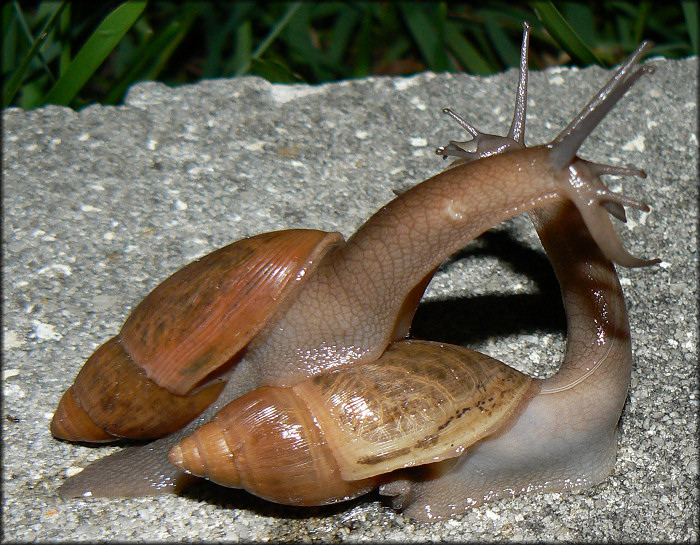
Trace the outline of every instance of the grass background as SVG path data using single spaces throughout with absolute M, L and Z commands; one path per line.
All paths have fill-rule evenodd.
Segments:
M 675 58 L 698 54 L 698 9 L 695 1 L 642 2 L 610 1 L 594 3 L 533 1 L 525 3 L 495 2 L 165 2 L 132 0 L 127 2 L 75 3 L 69 2 L 5 3 L 2 8 L 2 105 L 30 109 L 50 103 L 80 108 L 90 103 L 119 104 L 129 86 L 140 80 L 157 80 L 173 86 L 203 79 L 255 74 L 274 82 L 317 83 L 377 75 L 408 75 L 425 70 L 458 71 L 487 75 L 518 64 L 523 19 L 533 24 L 530 65 L 535 68 L 564 64 L 614 66 L 633 51 L 643 38 L 657 43 L 650 54 Z

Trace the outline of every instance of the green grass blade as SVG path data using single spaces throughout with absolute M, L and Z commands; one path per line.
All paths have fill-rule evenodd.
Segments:
M 356 28 L 362 15 L 360 11 L 354 7 L 350 6 L 337 14 L 333 29 L 329 40 L 330 46 L 327 52 L 327 61 L 336 65 L 342 65 L 342 60 L 355 33 Z
M 685 19 L 689 36 L 691 42 L 692 50 L 695 55 L 699 55 L 698 48 L 698 4 L 694 1 L 682 1 L 681 5 Z
M 64 105 L 69 105 L 81 89 L 116 46 L 142 13 L 147 5 L 147 1 L 130 1 L 122 4 L 109 14 L 97 28 L 77 54 L 64 73 L 43 99 L 42 104 L 50 103 Z
M 226 64 L 223 70 L 223 75 L 227 76 L 236 74 L 241 70 L 245 70 L 246 65 L 250 70 L 254 42 L 252 25 L 250 20 L 246 20 L 239 25 L 235 32 L 235 44 L 234 51 L 229 60 Z
M 2 8 L 1 14 L 2 22 L 1 34 L 2 42 L 0 46 L 0 57 L 2 76 L 4 82 L 10 73 L 17 67 L 16 63 L 19 55 L 18 50 L 20 46 L 19 30 L 16 23 L 16 17 L 14 13 L 14 6 L 7 2 Z
M 548 1 L 534 1 L 530 3 L 543 25 L 560 47 L 565 51 L 578 63 L 585 65 L 596 64 L 604 66 L 595 53 L 585 43 L 563 17 L 552 2 Z
M 273 59 L 266 59 L 262 60 L 256 59 L 252 59 L 250 68 L 251 72 L 264 78 L 273 83 L 300 83 L 304 81 L 287 66 Z
M 359 28 L 356 34 L 353 46 L 355 53 L 355 62 L 351 69 L 353 78 L 365 77 L 370 74 L 372 63 L 372 53 L 374 50 L 372 36 L 372 31 L 375 27 L 375 22 L 369 9 L 366 9 L 359 24 Z
M 12 4 L 6 3 L 2 8 L 2 15 L 0 24 L 1 24 L 0 30 L 3 37 L 7 35 L 11 27 L 11 24 L 14 19 L 12 14 L 13 8 Z
M 252 12 L 255 8 L 254 2 L 247 1 L 234 3 L 226 17 L 222 18 L 219 12 L 211 4 L 207 4 L 207 8 L 202 12 L 202 18 L 205 46 L 207 51 L 201 74 L 201 78 L 224 77 L 230 76 L 250 57 L 252 50 Z M 235 44 L 232 53 L 226 50 L 232 42 Z
M 579 37 L 587 44 L 595 44 L 600 42 L 600 36 L 598 36 L 596 31 L 595 16 L 593 9 L 593 5 L 587 2 L 567 2 L 560 4 L 561 13 L 563 17 L 571 26 Z
M 238 76 L 243 75 L 250 68 L 250 63 L 254 60 L 258 60 L 269 46 L 277 37 L 294 15 L 302 6 L 304 2 L 298 1 L 289 6 L 288 10 L 286 12 L 252 54 L 250 59 L 238 69 L 235 75 Z
M 642 40 L 652 6 L 650 1 L 642 1 L 639 5 L 632 23 L 631 40 L 631 44 L 639 44 Z
M 516 43 L 511 39 L 500 22 L 500 19 L 493 14 L 488 14 L 485 21 L 486 32 L 493 46 L 496 53 L 506 67 L 515 67 L 519 66 L 520 60 L 520 42 L 518 37 Z
M 426 14 L 424 10 L 426 6 L 430 9 L 434 9 L 430 4 L 421 4 L 410 2 L 403 2 L 399 4 L 401 12 L 413 38 L 421 51 L 423 58 L 430 70 L 437 72 L 442 72 L 449 69 L 449 62 L 445 53 L 444 46 L 441 33 L 435 27 Z
M 9 106 L 19 89 L 25 75 L 26 70 L 32 60 L 37 54 L 41 46 L 48 35 L 49 32 L 58 21 L 61 13 L 68 3 L 64 1 L 47 21 L 34 43 L 20 64 L 15 71 L 3 90 L 3 96 L 2 103 L 3 107 Z
M 189 2 L 184 4 L 181 11 L 174 22 L 178 23 L 176 30 L 170 38 L 165 43 L 158 55 L 155 56 L 154 61 L 150 69 L 141 76 L 141 79 L 156 79 L 159 75 L 177 48 L 189 31 L 192 25 L 199 15 L 204 5 L 202 2 Z
M 316 4 L 304 2 L 302 7 L 289 22 L 280 37 L 280 41 L 287 50 L 287 59 L 292 61 L 291 67 L 296 65 L 304 78 L 310 81 L 326 81 L 334 77 L 334 73 L 326 68 L 325 53 L 321 48 L 321 44 L 315 41 L 316 31 L 313 22 Z M 277 51 L 271 52 L 274 60 L 278 62 L 284 62 L 284 57 L 279 55 Z
M 447 45 L 457 58 L 461 64 L 469 73 L 479 75 L 488 75 L 493 73 L 494 71 L 475 46 L 460 33 L 455 25 L 448 21 L 445 25 L 445 36 Z
M 144 74 L 148 71 L 148 67 L 154 65 L 154 60 L 174 39 L 181 29 L 181 25 L 179 21 L 171 21 L 159 34 L 145 41 L 138 47 L 133 56 L 133 62 L 123 74 L 118 81 L 108 92 L 102 102 L 104 104 L 115 104 L 120 100 L 129 85 L 140 79 L 148 79 Z
M 20 7 L 17 1 L 11 3 L 15 7 L 16 18 L 25 36 L 28 43 L 33 43 L 36 41 Z M 40 49 L 37 49 L 36 55 L 40 62 L 42 67 L 49 77 L 53 80 L 55 79 L 48 67 L 48 64 Z
M 71 47 L 70 42 L 66 40 L 62 45 L 59 60 L 59 77 L 65 72 L 70 63 L 71 53 Z M 69 3 L 61 17 L 59 25 L 59 30 L 62 35 L 67 35 L 70 27 L 71 15 L 71 6 Z

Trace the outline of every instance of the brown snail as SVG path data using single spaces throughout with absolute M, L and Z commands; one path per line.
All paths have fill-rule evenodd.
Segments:
M 625 220 L 623 204 L 647 210 L 642 203 L 607 190 L 599 174 L 643 175 L 642 171 L 591 163 L 575 156 L 583 141 L 638 78 L 652 68 L 636 65 L 650 45 L 644 42 L 602 90 L 550 145 L 524 147 L 528 29 L 526 24 L 514 120 L 507 138 L 483 134 L 451 113 L 474 138 L 469 143 L 452 143 L 437 152 L 462 158 L 452 168 L 406 191 L 375 214 L 344 244 L 333 234 L 327 248 L 319 251 L 281 293 L 279 304 L 257 320 L 240 353 L 186 361 L 183 369 L 201 368 L 200 361 L 210 362 L 175 396 L 201 392 L 227 380 L 223 392 L 186 427 L 146 446 L 127 449 L 98 461 L 62 485 L 61 496 L 127 496 L 179 491 L 192 480 L 182 469 L 281 503 L 312 505 L 342 501 L 377 487 L 412 516 L 428 519 L 454 515 L 484 501 L 534 490 L 565 490 L 591 486 L 606 478 L 615 459 L 617 422 L 625 399 L 631 371 L 631 352 L 625 307 L 613 264 L 641 266 L 653 263 L 632 256 L 622 246 L 607 214 Z M 533 380 L 488 357 L 464 348 L 419 341 L 404 341 L 418 301 L 439 263 L 492 226 L 521 212 L 530 212 L 560 282 L 569 325 L 566 356 L 558 373 L 547 380 Z M 157 312 L 139 318 L 136 338 L 145 339 L 153 321 L 164 324 Z M 374 435 L 348 415 L 353 406 L 370 421 L 381 424 Z M 173 298 L 181 288 L 197 300 L 196 277 L 185 287 L 173 282 Z M 167 368 L 179 383 L 182 370 L 176 358 Z M 315 486 L 302 487 L 299 466 L 308 472 L 302 478 Z M 372 381 L 396 388 L 371 388 Z M 158 347 L 143 342 L 146 349 L 158 353 Z M 206 339 L 201 354 L 209 352 Z

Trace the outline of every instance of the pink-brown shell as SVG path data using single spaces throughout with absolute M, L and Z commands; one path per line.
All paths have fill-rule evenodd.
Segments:
M 223 485 L 246 489 L 264 498 L 279 502 L 309 505 L 338 501 L 339 496 L 351 497 L 367 489 L 369 483 L 378 484 L 380 476 L 397 469 L 434 462 L 460 455 L 469 445 L 509 424 L 522 406 L 536 391 L 531 378 L 487 356 L 463 347 L 423 341 L 404 341 L 392 344 L 378 361 L 322 373 L 289 387 L 262 387 L 238 398 L 220 411 L 212 421 L 199 428 L 171 451 L 170 461 L 179 467 Z
M 234 363 L 235 357 L 261 329 L 308 272 L 327 251 L 343 239 L 339 234 L 313 230 L 287 230 L 262 234 L 241 240 L 213 252 L 177 271 L 148 294 L 127 319 L 118 336 L 105 343 L 90 357 L 59 405 L 51 425 L 52 434 L 60 438 L 79 441 L 109 441 L 119 437 L 146 439 L 169 434 L 185 425 L 205 409 L 220 394 L 227 366 Z

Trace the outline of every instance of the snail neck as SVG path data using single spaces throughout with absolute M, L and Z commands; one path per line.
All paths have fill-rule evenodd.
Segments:
M 548 149 L 542 146 L 512 151 L 449 169 L 410 189 L 375 213 L 345 244 L 327 256 L 293 301 L 277 315 L 254 346 L 255 365 L 263 376 L 274 376 L 272 384 L 284 385 L 321 370 L 375 359 L 383 352 L 390 341 L 404 336 L 423 290 L 439 264 L 474 238 L 503 220 L 561 198 L 556 176 L 548 160 Z
M 371 282 L 372 291 L 390 297 L 404 295 L 445 259 L 455 253 L 480 234 L 504 220 L 557 198 L 559 188 L 553 179 L 554 173 L 549 165 L 548 148 L 542 146 L 517 150 L 451 168 L 411 188 L 389 203 L 368 219 L 334 256 L 334 268 L 339 269 L 339 274 L 357 279 L 348 285 L 369 288 L 363 281 Z
M 506 219 L 560 198 L 560 186 L 550 165 L 546 146 L 515 150 L 451 168 L 413 187 L 383 207 L 363 224 L 347 243 L 336 251 L 315 278 L 319 288 L 328 287 L 326 294 L 319 291 L 320 298 L 331 299 L 345 310 L 326 306 L 330 313 L 344 317 L 341 339 L 357 330 L 366 337 L 359 340 L 363 345 L 375 347 L 380 354 L 388 342 L 405 336 L 420 298 L 438 266 L 476 237 Z
M 458 251 L 477 236 L 506 219 L 559 198 L 558 188 L 548 158 L 548 149 L 542 146 L 513 151 L 451 168 L 411 188 L 378 211 L 335 253 L 319 279 L 325 274 L 343 293 L 353 308 L 362 308 L 365 315 L 393 322 L 407 298 L 415 298 L 414 288 L 418 286 L 423 288 L 441 262 Z
M 579 396 L 589 390 L 597 392 L 592 398 L 610 405 L 610 412 L 619 416 L 626 394 L 631 372 L 631 345 L 626 309 L 620 285 L 613 265 L 601 252 L 591 237 L 574 205 L 569 202 L 561 202 L 531 212 L 531 217 L 554 268 L 559 281 L 567 319 L 567 345 L 564 360 L 558 372 L 542 384 L 542 394 L 549 395 L 577 391 Z

